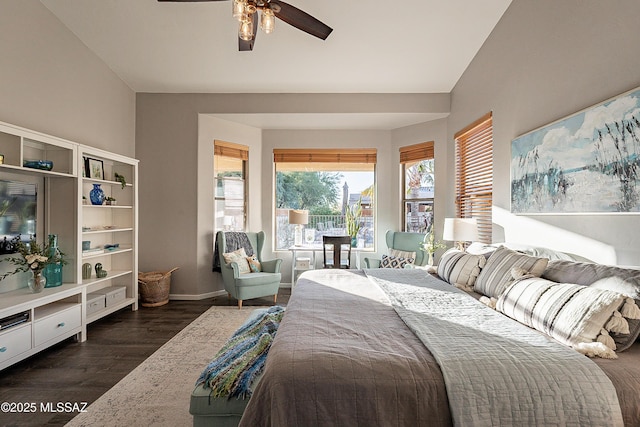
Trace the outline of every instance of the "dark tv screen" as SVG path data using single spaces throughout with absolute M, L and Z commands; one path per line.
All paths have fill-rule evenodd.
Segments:
M 16 252 L 15 244 L 18 237 L 23 241 L 29 241 L 31 237 L 35 235 L 36 231 L 37 205 L 37 184 L 14 181 L 0 180 L 0 254 L 12 253 Z

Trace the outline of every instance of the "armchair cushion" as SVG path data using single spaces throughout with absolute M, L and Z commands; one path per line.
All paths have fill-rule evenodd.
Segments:
M 248 263 L 251 271 L 253 273 L 261 272 L 262 271 L 262 267 L 260 262 L 256 257 L 255 255 L 250 257 L 246 257 Z
M 405 268 L 405 266 L 409 264 L 413 265 L 414 259 L 412 258 L 395 257 L 393 256 L 383 255 L 380 264 L 380 268 L 393 268 L 400 269 Z
M 238 270 L 240 274 L 250 273 L 251 271 L 249 264 L 247 260 L 247 255 L 244 248 L 239 249 L 232 252 L 223 253 L 223 257 L 227 265 L 233 262 L 237 263 L 238 267 Z

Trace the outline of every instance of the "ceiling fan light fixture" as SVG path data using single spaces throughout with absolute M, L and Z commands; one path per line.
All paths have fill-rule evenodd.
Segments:
M 239 38 L 246 41 L 251 41 L 254 35 L 253 32 L 253 15 L 247 14 L 240 23 L 239 32 Z
M 242 21 L 243 17 L 246 13 L 247 0 L 233 0 L 232 5 L 232 13 L 233 17 L 239 21 Z
M 260 25 L 261 29 L 267 34 L 272 33 L 275 27 L 275 16 L 273 12 L 270 8 L 266 7 L 262 9 Z

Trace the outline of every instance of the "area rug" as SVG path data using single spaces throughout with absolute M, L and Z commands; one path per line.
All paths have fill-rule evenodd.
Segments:
M 193 419 L 189 412 L 189 401 L 195 382 L 202 370 L 226 341 L 256 307 L 247 307 L 240 310 L 236 307 L 226 306 L 213 306 L 175 336 L 86 409 L 86 413 L 81 413 L 65 425 L 73 427 L 86 426 L 169 426 L 176 427 L 193 425 Z

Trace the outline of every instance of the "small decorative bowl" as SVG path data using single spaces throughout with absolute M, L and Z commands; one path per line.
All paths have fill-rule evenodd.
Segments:
M 22 163 L 24 167 L 50 171 L 53 169 L 53 162 L 49 160 L 26 160 Z

